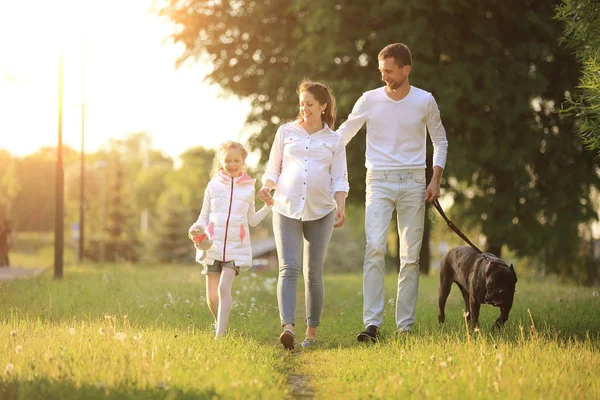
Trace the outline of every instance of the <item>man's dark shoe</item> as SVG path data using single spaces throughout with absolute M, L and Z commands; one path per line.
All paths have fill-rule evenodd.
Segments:
M 378 341 L 379 337 L 379 329 L 377 326 L 373 325 L 368 325 L 365 331 L 361 332 L 357 335 L 357 340 L 360 342 L 365 342 L 374 343 Z

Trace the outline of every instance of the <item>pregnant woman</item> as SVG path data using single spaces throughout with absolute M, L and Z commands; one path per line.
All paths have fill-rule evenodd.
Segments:
M 273 228 L 279 263 L 279 273 L 277 293 L 282 330 L 280 341 L 285 349 L 294 349 L 294 335 L 297 283 L 302 265 L 305 287 L 306 319 L 306 336 L 302 348 L 317 344 L 317 328 L 320 323 L 324 296 L 323 273 L 326 252 L 334 227 L 341 227 L 345 220 L 345 201 L 349 188 L 347 172 L 345 145 L 340 136 L 333 131 L 335 119 L 335 101 L 328 88 L 323 84 L 304 80 L 298 85 L 299 107 L 300 111 L 296 120 L 282 125 L 276 133 L 263 181 L 263 186 L 258 193 L 260 199 L 267 203 L 273 198 Z M 275 188 L 274 198 L 270 193 Z

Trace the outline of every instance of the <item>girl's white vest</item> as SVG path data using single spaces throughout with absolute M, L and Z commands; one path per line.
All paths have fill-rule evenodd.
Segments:
M 243 172 L 239 177 L 233 178 L 221 171 L 207 186 L 205 197 L 209 195 L 210 205 L 210 211 L 208 215 L 208 220 L 204 220 L 202 211 L 197 222 L 206 227 L 207 232 L 214 242 L 211 248 L 207 250 L 206 258 L 201 261 L 199 259 L 203 251 L 197 250 L 196 261 L 212 266 L 215 260 L 222 261 L 232 261 L 243 270 L 249 269 L 252 265 L 252 257 L 248 224 L 255 226 L 270 212 L 270 207 L 263 207 L 259 212 L 255 214 L 255 180 Z

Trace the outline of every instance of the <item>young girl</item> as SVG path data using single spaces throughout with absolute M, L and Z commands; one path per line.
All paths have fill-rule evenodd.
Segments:
M 221 144 L 216 155 L 211 180 L 206 187 L 202 208 L 198 219 L 188 231 L 197 248 L 196 261 L 204 266 L 202 273 L 206 275 L 207 304 L 215 320 L 217 339 L 225 334 L 232 305 L 231 289 L 234 277 L 239 274 L 239 269 L 248 270 L 252 264 L 252 258 L 248 225 L 255 226 L 269 213 L 272 203 L 255 212 L 255 181 L 245 171 L 246 149 L 238 142 L 228 141 Z M 198 236 L 203 230 L 213 242 L 212 246 L 206 251 L 198 249 Z

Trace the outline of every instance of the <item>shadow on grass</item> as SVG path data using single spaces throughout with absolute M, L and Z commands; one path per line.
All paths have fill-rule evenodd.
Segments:
M 36 380 L 0 382 L 0 398 L 5 400 L 20 399 L 34 400 L 41 399 L 45 400 L 82 399 L 88 400 L 99 399 L 168 399 L 179 400 L 211 398 L 217 397 L 216 391 L 210 388 L 202 391 L 184 391 L 177 388 L 163 387 L 165 388 L 156 387 L 145 389 L 137 389 L 124 384 L 116 387 L 112 387 L 99 383 L 95 385 L 83 385 L 46 379 L 36 379 Z

